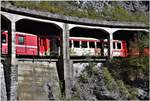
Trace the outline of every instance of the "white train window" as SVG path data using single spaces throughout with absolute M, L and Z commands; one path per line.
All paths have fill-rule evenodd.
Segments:
M 91 48 L 95 48 L 95 42 L 89 42 L 89 47 Z
M 117 48 L 116 47 L 115 42 L 113 42 L 113 49 Z
M 117 49 L 121 49 L 121 43 L 117 43 Z
M 79 48 L 80 46 L 79 41 L 74 41 L 74 46 L 75 48 Z
M 81 44 L 82 49 L 83 48 L 87 48 L 87 42 L 86 41 L 82 41 Z
M 70 39 L 69 44 L 70 49 L 72 47 L 72 43 Z
M 97 48 L 101 48 L 101 46 L 100 42 L 97 42 Z

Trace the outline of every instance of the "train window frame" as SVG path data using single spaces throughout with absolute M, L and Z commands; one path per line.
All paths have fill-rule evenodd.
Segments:
M 25 44 L 25 36 L 20 35 L 18 36 L 18 43 L 19 45 L 24 45 Z M 22 40 L 20 41 L 20 39 Z M 22 39 L 21 38 L 22 38 Z
M 6 35 L 4 34 L 2 34 L 2 43 L 6 43 L 7 39 L 6 41 Z M 4 42 L 4 40 L 5 40 L 5 41 Z
M 73 43 L 72 45 L 72 40 L 69 40 L 69 48 L 73 48 L 72 47 Z
M 101 42 L 97 42 L 96 43 L 96 48 L 101 48 Z M 99 45 L 97 44 L 99 43 Z
M 113 49 L 116 49 L 116 42 L 113 42 Z
M 88 48 L 88 42 L 86 41 L 81 41 L 81 48 Z M 85 43 L 87 44 L 82 44 Z
M 40 46 L 44 46 L 44 38 L 40 38 Z
M 96 48 L 96 46 L 95 46 L 95 42 L 93 42 L 91 41 L 91 42 L 89 42 L 89 48 Z M 91 45 L 91 43 L 94 45 Z M 92 47 L 91 47 L 92 46 Z M 94 46 L 94 47 L 93 47 Z
M 80 41 L 73 41 L 74 48 L 80 48 Z M 78 46 L 77 44 L 78 42 Z
M 122 47 L 121 42 L 117 42 L 117 49 L 122 49 Z M 120 46 L 120 47 L 119 48 L 119 46 Z
M 104 48 L 108 48 L 108 42 L 104 42 L 103 45 Z

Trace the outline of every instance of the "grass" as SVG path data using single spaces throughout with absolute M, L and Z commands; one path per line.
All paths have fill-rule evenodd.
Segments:
M 88 8 L 90 9 L 80 9 L 74 6 L 73 8 L 70 4 L 74 2 L 72 1 L 58 1 L 60 2 L 52 1 L 39 1 L 41 2 L 33 1 L 5 1 L 6 3 L 9 2 L 13 5 L 19 7 L 31 9 L 34 9 L 43 11 L 47 11 L 53 13 L 62 14 L 60 15 L 75 16 L 80 18 L 84 17 L 85 18 L 94 19 L 98 19 L 112 21 L 119 21 L 142 22 L 146 24 L 149 24 L 149 17 L 147 13 L 147 15 L 141 12 L 136 12 L 132 13 L 119 6 L 117 6 L 113 8 L 104 8 L 104 10 L 100 12 L 96 12 L 95 10 Z

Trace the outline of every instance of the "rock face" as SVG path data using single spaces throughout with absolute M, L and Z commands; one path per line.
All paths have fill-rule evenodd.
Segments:
M 98 64 L 100 63 L 90 66 L 90 64 L 88 63 L 77 63 L 73 65 L 74 69 L 74 76 L 72 92 L 72 99 L 81 100 L 118 100 L 134 100 L 132 99 L 141 100 L 147 100 L 150 98 L 148 97 L 149 91 L 145 90 L 143 85 L 142 86 L 140 89 L 139 86 L 132 85 L 132 87 L 128 88 L 130 86 L 125 85 L 120 79 L 119 81 L 114 79 L 115 78 L 110 78 L 109 74 L 106 71 L 106 67 L 103 67 L 102 64 Z M 148 88 L 147 85 L 145 88 Z M 141 84 L 140 81 L 139 84 Z M 105 70 L 105 74 L 104 72 Z M 107 79 L 106 77 L 107 75 Z M 91 67 L 93 68 L 90 68 Z
M 96 64 L 94 67 L 93 66 L 91 71 L 89 64 L 87 63 L 83 63 L 85 64 L 81 64 L 79 65 L 81 66 L 78 66 L 83 68 L 79 70 L 81 71 L 75 74 L 77 75 L 73 75 L 75 76 L 72 90 L 72 94 L 73 98 L 72 99 L 88 100 L 92 99 L 93 100 L 106 100 L 121 99 L 121 93 L 120 95 L 119 91 L 115 92 L 110 92 L 107 87 L 104 81 L 103 74 L 103 69 L 100 63 Z M 75 63 L 74 68 L 76 68 L 78 64 L 76 64 Z M 115 81 L 112 83 L 116 83 Z
M 90 0 L 92 1 L 88 1 L 84 0 L 86 1 L 80 1 L 80 0 L 76 2 L 76 3 L 79 8 L 86 9 L 90 9 L 88 8 L 93 9 L 95 9 L 97 11 L 101 11 L 105 9 L 107 7 L 112 8 L 118 6 L 120 6 L 129 11 L 134 12 L 138 11 L 142 11 L 144 12 L 149 11 L 149 1 L 94 1 Z

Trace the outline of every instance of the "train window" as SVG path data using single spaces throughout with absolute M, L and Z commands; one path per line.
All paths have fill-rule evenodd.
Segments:
M 40 46 L 43 46 L 43 39 L 40 39 Z
M 108 43 L 106 42 L 104 42 L 104 48 L 108 48 Z
M 97 42 L 97 48 L 101 48 L 101 46 L 100 42 Z
M 115 47 L 115 42 L 113 42 L 113 49 L 115 49 L 116 45 Z
M 83 48 L 87 48 L 87 42 L 83 41 L 82 40 L 81 47 Z
M 71 49 L 72 46 L 71 39 L 69 42 L 69 46 Z
M 23 45 L 24 43 L 24 36 L 19 36 L 18 39 L 18 44 L 19 44 Z
M 2 34 L 2 43 L 6 43 L 6 35 L 4 34 Z
M 89 42 L 89 47 L 91 48 L 95 48 L 95 42 Z
M 43 46 L 46 46 L 46 40 L 43 40 Z
M 117 43 L 117 49 L 121 49 L 121 43 Z
M 79 48 L 80 47 L 79 42 L 80 41 L 74 41 L 74 47 Z

